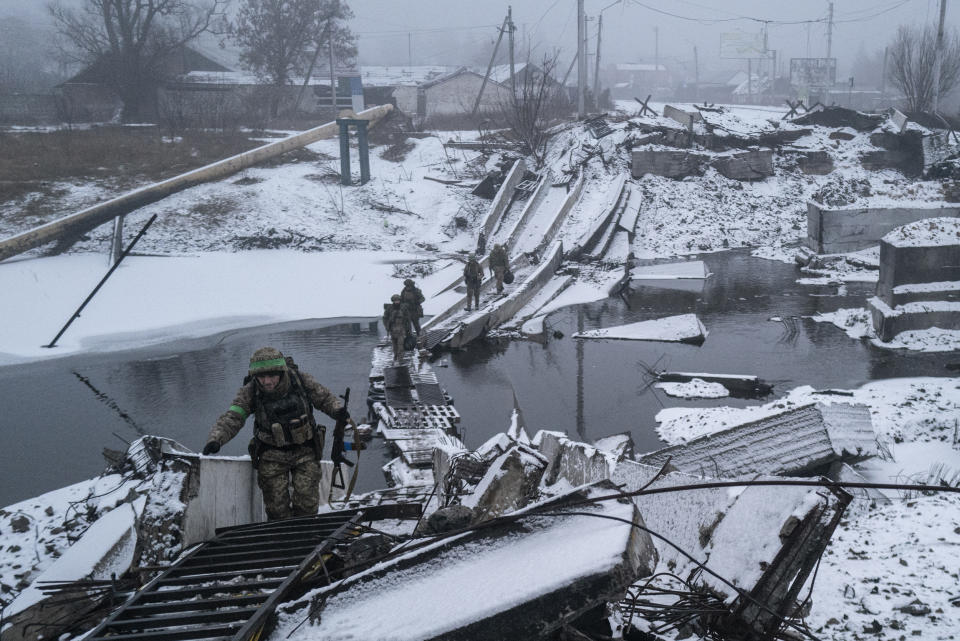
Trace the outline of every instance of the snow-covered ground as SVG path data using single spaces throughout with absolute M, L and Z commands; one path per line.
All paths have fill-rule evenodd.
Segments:
M 377 317 L 404 277 L 415 277 L 427 296 L 426 314 L 443 310 L 454 293 L 435 295 L 462 270 L 461 257 L 475 246 L 477 228 L 489 203 L 471 195 L 469 187 L 499 159 L 464 150 L 445 151 L 440 141 L 456 135 L 441 131 L 436 137 L 410 138 L 407 154 L 396 161 L 383 158 L 384 146 L 371 148 L 371 181 L 364 186 L 342 187 L 331 177 L 338 153 L 335 139 L 309 145 L 316 158 L 246 170 L 225 180 L 197 186 L 127 216 L 127 239 L 155 212 L 159 218 L 125 261 L 52 350 L 44 348 L 108 269 L 109 224 L 90 232 L 66 255 L 42 258 L 39 251 L 0 263 L 0 287 L 7 303 L 0 307 L 0 366 L 86 351 L 105 351 L 217 333 L 225 329 L 310 318 Z M 840 526 L 817 574 L 810 623 L 820 638 L 841 640 L 863 636 L 876 620 L 886 638 L 950 638 L 960 634 L 960 610 L 948 604 L 957 584 L 960 507 L 956 494 L 897 499 L 888 504 L 857 501 Z M 829 176 L 804 175 L 789 158 L 776 157 L 774 177 L 747 183 L 726 179 L 711 168 L 705 175 L 678 181 L 652 176 L 628 180 L 643 196 L 634 253 L 639 257 L 667 257 L 737 247 L 755 247 L 757 256 L 792 261 L 792 248 L 805 234 L 806 200 L 819 191 L 860 206 L 939 200 L 939 182 L 908 180 L 895 171 L 868 172 L 858 164 L 859 153 L 871 147 L 867 134 L 855 133 L 852 141 L 831 141 L 828 129 L 816 127 L 795 146 L 830 151 L 837 169 Z M 860 472 L 874 480 L 913 479 L 956 484 L 959 465 L 956 418 L 960 416 L 960 382 L 952 377 L 871 382 L 846 397 L 818 395 L 810 388 L 796 389 L 770 404 L 749 408 L 665 409 L 658 418 L 663 440 L 677 442 L 813 398 L 825 402 L 863 402 L 870 406 L 877 435 L 889 456 L 863 465 Z M 121 478 L 106 477 L 8 507 L 2 512 L 0 582 L 18 592 L 64 550 L 68 536 L 47 510 L 59 516 Z M 613 123 L 615 133 L 598 141 L 578 125 L 561 130 L 552 140 L 547 163 L 556 178 L 583 162 L 590 185 L 559 235 L 566 243 L 581 237 L 593 222 L 593 207 L 616 177 L 629 170 L 627 122 Z M 70 212 L 114 194 L 103 184 L 66 182 L 59 186 L 61 210 Z M 581 279 L 550 305 L 572 304 L 604 296 L 616 273 Z M 724 126 L 756 131 L 783 114 L 779 109 L 733 109 Z M 26 194 L 23 201 L 0 204 L 0 238 L 48 221 L 7 215 L 37 195 Z M 873 336 L 865 326 L 865 310 L 843 310 L 815 318 L 841 325 L 853 338 Z M 960 348 L 958 337 L 937 332 L 921 340 L 953 350 Z M 37 533 L 29 549 L 15 542 L 28 531 Z M 927 614 L 918 606 L 900 610 L 916 599 L 932 607 Z M 637 105 L 624 104 L 621 118 L 635 113 Z M 463 185 L 441 184 L 426 177 L 463 181 Z

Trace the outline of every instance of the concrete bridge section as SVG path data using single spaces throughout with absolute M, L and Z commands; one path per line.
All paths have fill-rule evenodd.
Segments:
M 941 217 L 960 217 L 960 207 L 953 205 L 946 205 L 926 207 L 893 207 L 828 209 L 810 200 L 807 204 L 807 230 L 806 245 L 816 253 L 825 254 L 854 252 L 879 244 L 881 237 L 898 227 L 921 219 Z

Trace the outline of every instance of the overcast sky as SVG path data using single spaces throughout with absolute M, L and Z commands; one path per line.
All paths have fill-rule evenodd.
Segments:
M 781 62 L 793 57 L 819 57 L 826 56 L 828 0 L 789 1 L 785 0 L 585 0 L 588 16 L 603 15 L 601 63 L 655 61 L 692 64 L 696 45 L 700 70 L 740 68 L 745 62 L 719 59 L 721 34 L 737 32 L 762 33 L 766 20 L 768 46 Z M 359 35 L 362 64 L 485 64 L 509 5 L 486 0 L 355 0 L 349 2 L 356 16 L 350 27 Z M 834 0 L 832 52 L 838 59 L 839 75 L 844 75 L 861 48 L 870 53 L 883 50 L 900 24 L 936 24 L 940 0 Z M 516 0 L 512 3 L 518 60 L 525 59 L 528 46 L 533 47 L 535 59 L 558 47 L 562 59 L 569 61 L 576 46 L 576 0 Z M 46 22 L 43 0 L 0 0 L 0 19 L 7 15 L 28 15 L 35 24 Z M 960 26 L 960 6 L 947 6 L 947 26 Z M 591 69 L 596 45 L 597 20 L 589 22 Z

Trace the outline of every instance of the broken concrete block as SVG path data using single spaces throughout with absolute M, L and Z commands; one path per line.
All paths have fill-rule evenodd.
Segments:
M 596 329 L 575 333 L 572 338 L 593 339 L 650 340 L 654 341 L 679 342 L 699 345 L 703 343 L 708 332 L 694 313 L 679 315 L 613 327 Z
M 674 107 L 670 105 L 665 105 L 663 111 L 663 116 L 672 119 L 691 130 L 694 123 L 703 121 L 703 117 L 699 111 L 689 111 Z
M 764 474 L 802 476 L 824 472 L 835 460 L 856 461 L 875 455 L 877 451 L 869 410 L 866 406 L 837 403 L 831 405 L 813 403 L 793 408 L 639 457 L 638 461 L 647 465 L 660 466 L 669 458 L 672 465 L 687 473 L 716 478 L 733 475 Z
M 562 478 L 574 486 L 591 483 L 610 478 L 617 463 L 616 456 L 581 442 L 572 441 L 564 435 L 553 432 L 543 434 L 539 451 L 548 461 L 548 465 L 543 475 L 543 484 L 552 485 Z
M 798 165 L 803 173 L 813 175 L 826 175 L 832 172 L 834 168 L 833 159 L 827 151 L 817 150 L 812 151 L 806 151 L 796 152 Z
M 635 149 L 632 153 L 632 177 L 640 178 L 647 174 L 679 179 L 687 176 L 700 175 L 703 170 L 703 166 L 710 158 L 706 155 L 681 150 L 663 149 L 653 149 L 639 150 Z
M 884 235 L 903 225 L 927 218 L 960 216 L 960 206 L 908 207 L 858 208 L 826 208 L 810 200 L 807 204 L 807 232 L 806 245 L 814 251 L 821 254 L 844 253 L 862 250 L 878 244 Z
M 321 638 L 337 639 L 454 640 L 546 639 L 559 628 L 601 603 L 619 598 L 628 585 L 652 573 L 658 559 L 650 535 L 632 525 L 644 523 L 634 504 L 612 500 L 581 505 L 571 509 L 581 514 L 566 514 L 558 501 L 537 505 L 555 515 L 538 517 L 533 505 L 515 520 L 447 539 L 380 565 L 311 594 L 313 623 L 302 624 L 302 614 L 281 619 L 276 629 L 279 637 L 299 641 Z M 583 500 L 610 493 L 611 486 L 571 494 L 569 498 Z
M 598 439 L 593 444 L 595 448 L 614 454 L 618 461 L 626 458 L 631 460 L 634 455 L 634 443 L 630 432 L 625 432 Z
M 477 520 L 484 520 L 520 509 L 536 499 L 540 482 L 547 465 L 547 460 L 540 453 L 524 445 L 516 444 L 491 464 L 471 495 L 463 498 L 462 503 L 473 509 Z
M 462 505 L 452 505 L 447 507 L 441 508 L 432 513 L 423 524 L 422 530 L 414 533 L 417 536 L 421 536 L 441 533 L 459 530 L 468 527 L 474 520 L 474 511 L 469 507 Z
M 718 156 L 710 162 L 710 166 L 714 167 L 720 174 L 728 178 L 741 181 L 761 180 L 773 174 L 773 152 L 769 149 L 758 149 Z

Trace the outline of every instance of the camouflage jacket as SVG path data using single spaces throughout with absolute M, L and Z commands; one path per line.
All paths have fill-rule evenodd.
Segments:
M 463 274 L 465 282 L 469 284 L 479 284 L 482 279 L 482 270 L 479 264 L 475 259 L 467 262 L 464 268 Z
M 259 395 L 256 388 L 256 380 L 251 380 L 240 388 L 228 410 L 219 417 L 211 429 L 207 440 L 224 444 L 232 439 L 242 428 L 248 416 L 255 415 L 254 432 L 270 431 L 270 427 L 257 425 Z M 298 371 L 305 392 L 311 406 L 323 412 L 331 418 L 335 418 L 342 405 L 334 393 L 319 383 L 309 373 Z M 295 395 L 299 393 L 292 381 L 288 395 Z M 294 376 L 289 371 L 287 376 Z
M 424 316 L 422 304 L 426 300 L 420 289 L 414 286 L 410 287 L 405 287 L 400 293 L 402 304 L 406 306 L 412 318 L 420 318 Z
M 507 268 L 509 263 L 508 257 L 506 251 L 502 248 L 498 250 L 494 249 L 489 256 L 489 265 L 492 270 L 498 267 Z
M 383 322 L 386 330 L 390 335 L 399 334 L 404 335 L 409 332 L 411 324 L 410 314 L 407 308 L 401 304 L 397 309 L 390 305 L 386 306 L 383 316 Z

